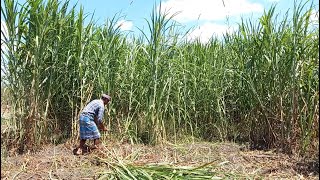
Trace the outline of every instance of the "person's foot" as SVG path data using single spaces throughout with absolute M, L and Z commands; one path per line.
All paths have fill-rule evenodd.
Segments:
M 97 150 L 102 151 L 106 151 L 106 147 L 102 144 L 97 144 L 99 145 L 95 145 L 91 146 L 91 150 Z
M 96 145 L 94 145 L 89 148 L 92 150 L 94 150 L 100 148 Z
M 73 150 L 74 155 L 82 155 L 82 149 L 81 148 L 77 148 Z
M 89 153 L 91 150 L 90 146 L 86 145 L 84 145 L 82 149 L 82 153 Z
M 94 150 L 96 154 L 103 157 L 108 156 L 108 152 L 107 154 L 108 151 L 106 147 L 101 144 L 97 145 L 95 145 L 96 147 L 96 149 Z

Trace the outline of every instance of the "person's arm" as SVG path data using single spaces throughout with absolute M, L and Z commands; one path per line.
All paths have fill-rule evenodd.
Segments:
M 101 123 L 104 115 L 104 107 L 102 106 L 100 106 L 98 110 L 97 117 L 96 118 L 99 123 Z
M 98 115 L 99 116 L 95 117 L 95 121 L 98 127 L 101 131 L 107 131 L 107 129 L 104 125 L 102 121 L 103 118 L 104 108 L 105 107 L 101 107 L 99 110 Z
M 99 130 L 103 131 L 107 131 L 108 130 L 104 125 L 101 120 L 100 122 L 97 117 L 94 117 L 94 121 L 96 124 Z

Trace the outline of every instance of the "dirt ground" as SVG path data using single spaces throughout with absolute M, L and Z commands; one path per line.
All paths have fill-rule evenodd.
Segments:
M 73 155 L 73 151 L 75 144 L 67 142 L 59 145 L 48 145 L 36 153 L 30 153 L 1 158 L 1 179 L 99 179 L 100 173 L 108 170 L 108 163 L 102 163 L 101 158 L 106 162 L 115 162 L 119 161 L 136 165 L 144 165 L 152 163 L 167 163 L 176 166 L 199 166 L 205 163 L 213 162 L 211 165 L 215 172 L 223 179 L 229 177 L 237 177 L 241 179 L 251 178 L 254 179 L 319 179 L 319 160 L 309 160 L 296 158 L 283 154 L 275 153 L 271 151 L 250 151 L 234 143 L 212 143 L 200 142 L 189 144 L 176 145 L 170 144 L 165 144 L 153 146 L 138 144 L 132 144 L 116 142 L 105 142 L 106 150 L 102 152 L 96 151 L 91 152 L 78 156 Z

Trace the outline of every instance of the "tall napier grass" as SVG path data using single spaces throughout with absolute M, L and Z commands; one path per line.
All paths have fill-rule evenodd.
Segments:
M 317 121 L 318 123 L 317 110 L 318 102 L 312 101 L 318 98 L 318 80 L 317 69 L 319 62 L 318 45 L 318 41 L 314 41 L 318 36 L 318 29 L 310 31 L 309 27 L 310 23 L 311 8 L 305 12 L 302 11 L 306 4 L 295 4 L 292 20 L 288 20 L 286 15 L 283 21 L 278 22 L 277 15 L 275 18 L 275 7 L 273 7 L 262 16 L 258 25 L 254 25 L 250 22 L 242 22 L 238 35 L 233 35 L 230 39 L 236 41 L 230 44 L 232 49 L 235 49 L 240 52 L 235 59 L 239 59 L 242 65 L 238 65 L 240 71 L 237 72 L 239 79 L 242 83 L 239 96 L 242 100 L 242 104 L 248 104 L 248 113 L 246 118 L 250 126 L 250 139 L 253 145 L 258 145 L 262 143 L 268 147 L 280 147 L 288 152 L 292 151 L 297 144 L 303 145 L 302 152 L 307 147 L 304 145 L 312 143 L 308 140 L 307 136 L 318 137 L 318 132 Z M 303 73 L 305 68 L 308 68 L 308 73 Z M 310 119 L 306 118 L 307 115 Z
M 319 55 L 319 27 L 311 27 L 310 20 L 312 5 L 308 8 L 305 2 L 295 3 L 294 9 L 282 17 L 276 14 L 276 6 L 266 10 L 257 23 L 245 18 L 239 24 L 239 29 L 236 33 L 224 34 L 223 39 L 213 37 L 206 43 L 186 40 L 186 31 L 173 20 L 168 11 L 154 8 L 147 22 L 147 31 L 142 30 L 139 37 L 121 32 L 119 27 L 115 26 L 118 20 L 124 17 L 116 15 L 101 25 L 96 24 L 93 16 L 85 15 L 82 7 L 77 11 L 76 6 L 69 8 L 69 1 L 56 1 L 27 0 L 23 6 L 12 0 L 5 0 L 2 13 L 8 28 L 8 37 L 4 42 L 9 50 L 3 53 L 6 57 L 7 72 L 6 81 L 12 97 L 13 122 L 17 128 L 16 135 L 20 144 L 30 148 L 33 143 L 39 144 L 43 141 L 51 140 L 63 140 L 69 137 L 77 137 L 79 112 L 89 100 L 99 97 L 102 92 L 110 93 L 113 99 L 106 112 L 106 122 L 110 125 L 112 132 L 133 142 L 158 143 L 166 140 L 175 141 L 178 137 L 185 135 L 212 141 L 217 140 L 222 141 L 226 140 L 247 141 L 255 148 L 278 148 L 290 153 L 300 151 L 303 155 L 315 146 L 314 142 L 319 136 L 318 118 L 319 79 L 318 75 Z M 91 18 L 88 23 L 84 23 L 86 18 Z

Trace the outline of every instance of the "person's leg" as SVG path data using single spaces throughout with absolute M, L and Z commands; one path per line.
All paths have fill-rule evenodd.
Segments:
M 80 116 L 79 120 L 80 132 L 80 141 L 79 146 L 75 149 L 74 153 L 75 155 L 79 155 L 83 153 L 84 148 L 86 140 L 88 137 L 86 133 L 88 128 L 88 121 L 90 120 L 87 116 L 81 115 Z
M 83 149 L 84 149 L 84 147 L 86 140 L 85 139 L 81 139 L 80 142 L 80 148 Z
M 78 155 L 82 154 L 83 150 L 84 150 L 84 146 L 86 141 L 85 139 L 81 139 L 80 141 L 80 145 L 78 146 L 75 154 Z
M 99 137 L 98 139 L 94 139 L 94 144 L 92 149 L 96 149 L 99 148 L 100 142 L 101 144 Z

